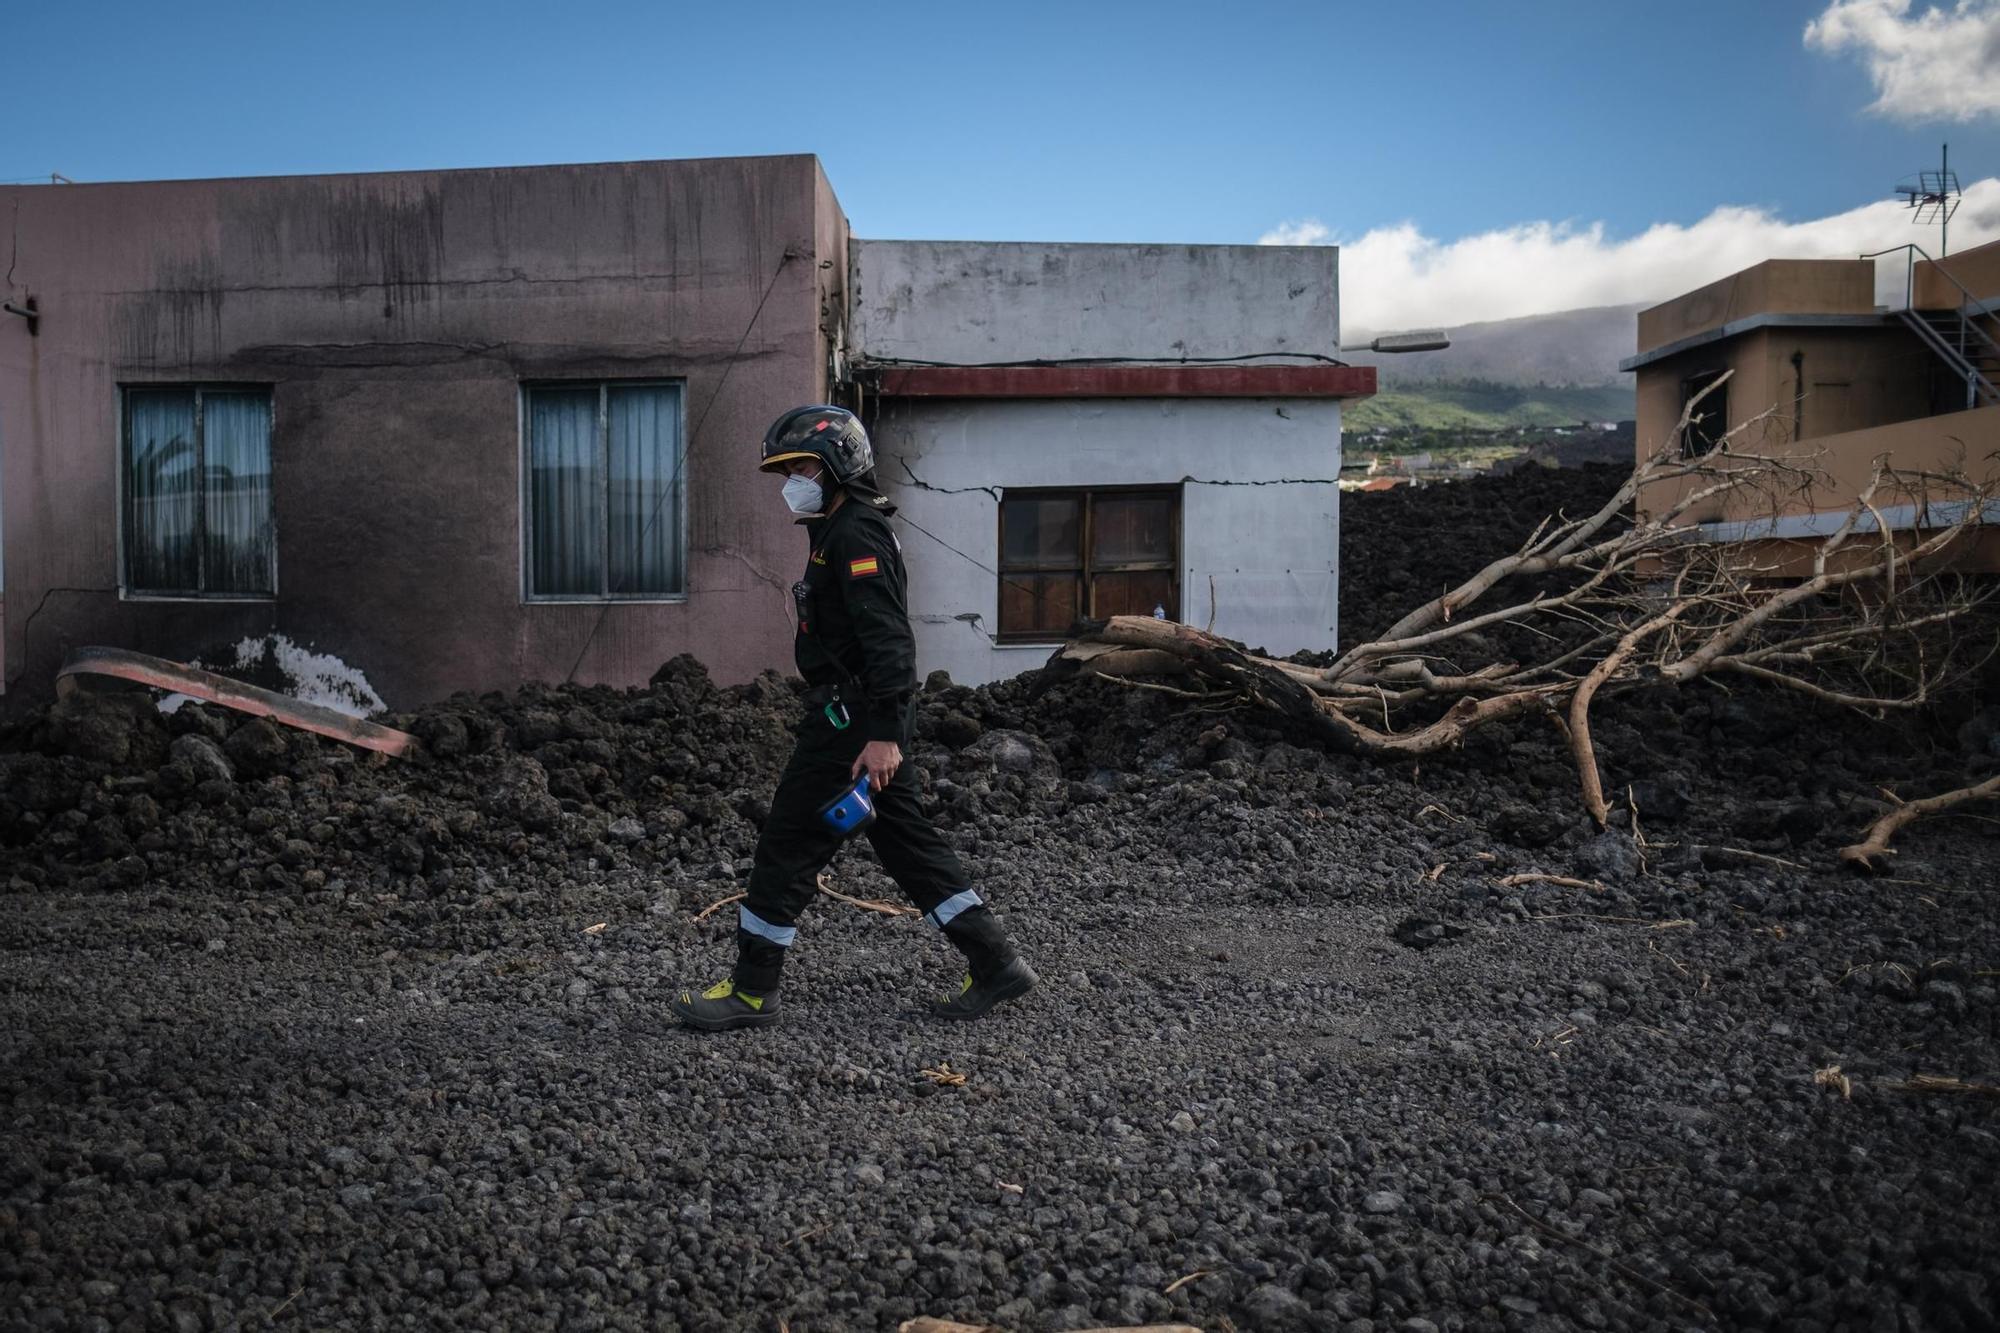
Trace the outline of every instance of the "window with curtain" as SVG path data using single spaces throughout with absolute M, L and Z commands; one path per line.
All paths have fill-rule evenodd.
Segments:
M 216 387 L 175 388 L 134 387 L 124 390 L 123 473 L 124 589 L 134 595 L 268 597 L 275 592 L 275 545 L 271 506 L 271 397 L 268 388 Z
M 685 594 L 682 392 L 680 384 L 606 382 L 529 386 L 525 391 L 526 455 L 526 589 L 531 600 L 655 598 Z
M 1178 554 L 1180 495 L 1178 488 L 1007 491 L 1000 507 L 1000 565 L 999 630 L 1001 639 L 1042 640 L 1061 637 L 1078 618 L 1179 613 Z

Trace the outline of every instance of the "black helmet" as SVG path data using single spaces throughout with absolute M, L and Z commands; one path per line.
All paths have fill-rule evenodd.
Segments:
M 797 459 L 815 458 L 825 466 L 835 485 L 844 485 L 863 477 L 875 467 L 872 447 L 864 427 L 854 414 L 836 406 L 815 405 L 796 408 L 780 416 L 768 429 L 763 442 L 760 470 L 772 470 Z

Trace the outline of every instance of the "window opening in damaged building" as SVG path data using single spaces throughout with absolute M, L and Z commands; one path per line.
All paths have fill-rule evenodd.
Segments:
M 122 509 L 124 591 L 137 596 L 264 598 L 274 595 L 276 553 L 272 513 L 271 390 L 265 386 L 133 386 L 123 389 Z
M 595 600 L 676 597 L 686 593 L 683 391 L 679 382 L 568 382 L 525 387 L 526 480 L 525 587 L 530 600 Z
M 1713 451 L 1728 432 L 1728 383 L 1722 383 L 1709 392 L 1695 408 L 1681 443 L 1681 457 L 1686 458 L 1700 457 Z M 1723 377 L 1726 372 L 1715 370 L 1698 373 L 1683 380 L 1681 406 L 1684 412 L 1691 401 Z
M 1178 577 L 1181 499 L 1179 487 L 1007 490 L 1000 506 L 999 637 L 1004 640 L 1047 640 L 1061 637 L 1077 619 L 1150 614 L 1160 607 L 1177 617 L 1180 604 Z

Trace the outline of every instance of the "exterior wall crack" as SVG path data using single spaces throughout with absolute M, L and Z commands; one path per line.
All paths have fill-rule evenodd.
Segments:
M 958 494 L 974 492 L 982 492 L 991 496 L 997 504 L 1002 499 L 999 488 L 992 486 L 941 487 L 930 484 L 925 482 L 915 474 L 904 457 L 897 455 L 896 462 L 903 471 L 909 484 L 926 491 L 943 494 Z
M 918 614 L 911 616 L 914 621 L 921 624 L 944 626 L 956 623 L 962 624 L 976 635 L 981 643 L 991 647 L 995 637 L 985 628 L 983 615 L 978 612 L 961 612 L 954 614 Z
M 791 596 L 790 584 L 763 569 L 752 561 L 738 548 L 726 545 L 715 545 L 699 548 L 701 554 L 732 558 L 743 564 L 756 579 L 778 591 L 789 603 Z M 786 617 L 789 622 L 789 610 Z

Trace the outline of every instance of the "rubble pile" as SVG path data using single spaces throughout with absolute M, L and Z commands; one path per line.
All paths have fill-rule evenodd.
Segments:
M 800 704 L 780 676 L 719 688 L 693 659 L 675 658 L 644 689 L 546 688 L 451 700 L 389 721 L 423 740 L 414 760 L 389 761 L 194 703 L 162 715 L 144 695 L 71 698 L 0 733 L 0 1093 L 10 1144 L 0 1171 L 0 1328 L 362 1327 L 444 1320 L 486 1326 L 855 1329 L 931 1313 L 1031 1330 L 1176 1319 L 1212 1327 L 1441 1330 L 1783 1325 L 1975 1330 L 1996 1323 L 2000 1099 L 1965 1087 L 2000 1083 L 1994 823 L 1955 817 L 1913 827 L 1890 876 L 1857 877 L 1833 857 L 1886 803 L 1980 778 L 2000 763 L 2000 710 L 1975 697 L 1923 722 L 1888 725 L 1759 690 L 1629 697 L 1596 724 L 1624 822 L 1602 833 L 1582 814 L 1563 738 L 1545 724 L 1497 727 L 1418 767 L 1321 753 L 1263 714 L 1095 681 L 927 684 L 915 750 L 930 809 L 1044 973 L 1045 989 L 988 1024 L 940 1029 L 909 1011 L 955 981 L 952 955 L 923 922 L 826 899 L 800 933 L 779 1028 L 717 1040 L 675 1029 L 665 999 L 726 969 L 737 894 Z M 1591 504 L 1618 482 L 1605 468 L 1348 498 L 1343 515 L 1343 623 L 1363 635 L 1512 547 L 1545 511 Z M 861 844 L 833 869 L 840 892 L 896 900 Z M 1960 1091 L 1910 1090 L 1917 1075 L 1958 1077 Z

